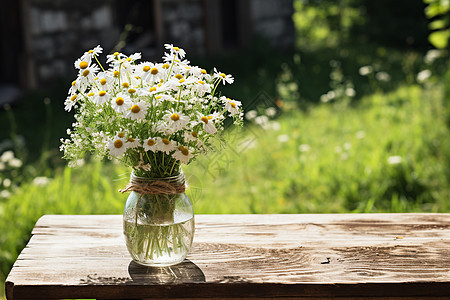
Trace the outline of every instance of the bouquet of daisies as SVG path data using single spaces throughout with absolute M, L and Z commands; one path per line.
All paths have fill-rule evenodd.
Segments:
M 86 52 L 75 63 L 75 67 L 78 71 L 78 77 L 72 83 L 65 104 L 65 111 L 75 110 L 75 122 L 72 129 L 68 129 L 69 138 L 62 141 L 61 149 L 64 153 L 64 157 L 74 163 L 84 156 L 86 152 L 96 153 L 101 157 L 119 160 L 131 168 L 137 176 L 159 178 L 177 175 L 180 171 L 181 164 L 188 164 L 200 154 L 206 153 L 211 143 L 210 139 L 224 129 L 223 124 L 226 117 L 232 117 L 234 124 L 242 125 L 242 115 L 241 102 L 217 94 L 218 85 L 233 83 L 234 79 L 231 75 L 216 71 L 209 73 L 200 67 L 191 65 L 185 58 L 185 50 L 166 43 L 163 62 L 155 63 L 146 61 L 140 62 L 141 54 L 136 53 L 129 56 L 116 52 L 107 56 L 108 69 L 104 68 L 97 58 L 104 50 L 99 46 Z

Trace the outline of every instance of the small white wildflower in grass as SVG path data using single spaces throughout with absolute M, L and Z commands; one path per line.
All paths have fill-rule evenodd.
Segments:
M 279 131 L 281 128 L 281 126 L 279 122 L 275 121 L 271 121 L 270 124 L 270 129 L 274 131 Z
M 212 135 L 216 133 L 217 131 L 216 127 L 214 125 L 212 118 L 212 116 L 203 116 L 200 118 L 202 125 L 203 123 L 203 129 L 208 133 Z
M 276 108 L 272 107 L 270 107 L 265 110 L 267 116 L 271 117 L 275 117 L 275 116 L 277 112 Z
M 0 198 L 9 198 L 11 195 L 11 193 L 7 190 L 2 190 L 0 193 Z
M 290 138 L 289 135 L 285 134 L 281 135 L 277 137 L 278 142 L 283 143 L 288 142 Z
M 388 160 L 388 164 L 393 165 L 400 164 L 402 161 L 403 160 L 401 156 L 390 156 L 389 158 L 388 156 L 387 162 Z
M 255 119 L 257 116 L 257 111 L 255 110 L 252 110 L 248 111 L 245 115 L 246 119 L 251 120 Z
M 422 71 L 417 74 L 416 78 L 419 83 L 423 83 L 424 82 L 431 77 L 432 73 L 429 69 L 427 69 Z
M 354 97 L 356 95 L 356 91 L 352 88 L 346 88 L 345 93 L 346 96 L 350 97 Z
M 37 186 L 46 186 L 50 181 L 51 180 L 47 177 L 41 176 L 37 177 L 36 176 L 33 180 L 33 184 Z
M 20 168 L 23 164 L 21 160 L 17 158 L 13 158 L 9 160 L 8 163 L 9 166 L 15 168 Z
M 364 66 L 359 69 L 359 74 L 362 76 L 366 76 L 372 73 L 373 71 L 373 67 L 371 66 Z
M 301 144 L 299 147 L 299 151 L 302 152 L 309 152 L 311 150 L 311 146 L 308 144 Z
M 14 153 L 13 151 L 9 150 L 4 152 L 3 153 L 0 157 L 0 161 L 3 162 L 8 162 L 13 159 L 15 158 Z
M 345 150 L 350 150 L 352 146 L 352 144 L 348 142 L 345 142 L 343 146 Z
M 3 181 L 3 186 L 7 188 L 9 188 L 11 186 L 12 182 L 9 178 L 5 178 Z
M 356 138 L 361 139 L 365 138 L 365 132 L 363 131 L 358 131 L 356 134 Z
M 334 150 L 335 150 L 336 153 L 341 153 L 342 152 L 342 148 L 340 146 L 336 146 Z
M 390 76 L 387 72 L 378 72 L 377 74 L 376 72 L 375 78 L 380 81 L 386 82 L 390 81 L 391 77 Z

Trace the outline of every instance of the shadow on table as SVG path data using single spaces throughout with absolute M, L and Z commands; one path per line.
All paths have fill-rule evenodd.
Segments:
M 132 279 L 133 283 L 142 284 L 157 284 L 200 283 L 205 282 L 205 276 L 200 268 L 189 260 L 185 259 L 182 263 L 168 267 L 148 267 L 140 265 L 132 261 L 128 267 L 128 272 Z

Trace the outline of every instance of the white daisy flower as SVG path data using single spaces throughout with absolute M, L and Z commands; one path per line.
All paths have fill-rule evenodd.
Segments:
M 100 72 L 97 76 L 97 84 L 100 90 L 109 91 L 113 88 L 114 83 L 114 79 L 110 73 L 104 72 Z
M 79 89 L 82 94 L 86 91 L 87 87 L 94 84 L 94 79 L 99 69 L 97 66 L 93 65 L 88 67 L 84 69 L 80 69 L 78 77 L 76 81 L 80 83 L 80 87 Z
M 70 95 L 66 98 L 66 99 L 64 103 L 65 105 L 65 110 L 69 112 L 70 112 L 72 108 L 76 103 L 79 97 L 78 98 L 78 94 L 74 93 L 76 94 Z
M 111 107 L 116 111 L 120 113 L 123 113 L 130 109 L 131 101 L 129 97 L 125 94 L 120 93 L 113 98 L 111 100 Z
M 76 93 L 79 89 L 80 88 L 80 84 L 79 81 L 75 80 L 73 82 L 72 80 L 71 86 L 69 90 L 68 94 L 72 95 Z
M 136 70 L 135 74 L 147 82 L 159 82 L 162 78 L 163 70 L 161 67 L 161 65 L 155 64 L 149 62 L 145 62 L 136 66 Z
M 193 86 L 191 91 L 194 93 L 198 93 L 198 96 L 201 97 L 206 93 L 210 93 L 211 91 L 211 85 L 202 80 L 197 80 L 199 81 L 196 81 L 194 86 Z
M 126 141 L 122 138 L 116 137 L 114 139 L 110 140 L 108 144 L 108 148 L 110 151 L 110 155 L 114 157 L 119 157 L 123 155 L 127 149 Z
M 189 142 L 194 141 L 198 141 L 198 133 L 194 131 L 185 131 L 184 134 L 184 141 Z
M 185 57 L 186 53 L 184 50 L 178 47 L 173 46 L 173 44 L 165 44 L 164 46 L 166 49 L 171 51 L 171 55 L 173 56 L 174 54 L 178 55 L 179 58 L 182 59 Z
M 107 92 L 102 90 L 103 91 L 99 91 L 97 95 L 95 97 L 93 101 L 95 103 L 99 105 L 101 105 L 109 101 L 110 96 Z
M 170 139 L 157 137 L 155 138 L 156 144 L 156 150 L 159 151 L 164 152 L 167 154 L 176 149 L 176 146 L 173 141 L 168 140 Z
M 223 97 L 226 99 L 222 100 L 225 102 L 225 109 L 233 116 L 237 114 L 239 114 L 239 109 L 241 105 L 241 102 L 239 101 L 233 100 L 229 98 L 227 98 Z
M 113 54 L 107 55 L 107 61 L 105 61 L 111 65 L 116 65 L 116 61 L 117 62 L 126 57 L 125 55 L 118 52 L 114 52 Z
M 200 119 L 203 124 L 203 126 L 204 130 L 210 134 L 214 134 L 218 131 L 217 130 L 215 126 L 213 121 L 213 117 L 211 115 L 209 116 L 202 116 Z
M 158 149 L 155 138 L 150 137 L 144 141 L 143 146 L 145 151 L 149 151 L 156 152 Z
M 140 142 L 139 138 L 137 138 L 129 137 L 126 142 L 126 147 L 129 148 L 134 149 L 132 148 L 137 148 L 142 146 Z
M 194 157 L 194 156 L 192 153 L 192 149 L 188 148 L 190 147 L 179 146 L 172 155 L 172 157 L 186 165 L 189 163 L 190 159 Z
M 225 86 L 225 83 L 232 84 L 234 81 L 234 79 L 231 74 L 227 74 L 220 72 L 215 68 L 214 69 L 214 78 L 216 78 L 222 81 Z
M 131 119 L 132 120 L 143 120 L 145 117 L 148 108 L 146 102 L 142 101 L 139 101 L 131 106 L 130 110 L 127 112 L 126 117 Z
M 176 132 L 184 128 L 190 120 L 190 118 L 180 112 L 169 111 L 168 113 L 163 116 L 163 120 L 167 122 L 168 124 L 169 131 L 172 133 Z

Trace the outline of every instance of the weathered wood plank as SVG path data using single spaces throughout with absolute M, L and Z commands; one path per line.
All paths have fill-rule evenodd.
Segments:
M 41 297 L 49 299 L 64 298 L 105 298 L 109 299 L 132 298 L 199 297 L 376 297 L 450 297 L 450 214 L 324 214 L 320 215 L 197 215 L 194 246 L 186 261 L 180 265 L 164 269 L 145 268 L 131 262 L 123 240 L 121 216 L 113 215 L 91 216 L 44 216 L 37 222 L 30 241 L 17 260 L 7 279 L 6 287 L 8 299 Z

